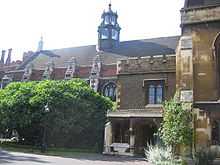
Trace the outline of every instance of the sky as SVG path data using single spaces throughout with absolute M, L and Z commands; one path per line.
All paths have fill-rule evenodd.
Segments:
M 96 44 L 97 42 L 97 28 L 101 21 L 101 15 L 104 9 L 107 10 L 110 0 L 0 0 L 0 18 L 1 22 L 0 35 L 0 50 L 13 48 L 12 57 L 13 60 L 22 59 L 23 52 L 29 50 L 36 51 L 40 37 L 43 36 L 44 44 L 44 49 L 54 49 L 78 46 Z M 113 11 L 117 11 L 119 16 L 118 21 L 122 29 L 120 37 L 121 41 L 130 40 L 180 35 L 180 10 L 183 6 L 184 0 L 121 0 L 111 0 Z

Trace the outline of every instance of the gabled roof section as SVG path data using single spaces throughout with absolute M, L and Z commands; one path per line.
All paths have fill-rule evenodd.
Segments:
M 93 59 L 99 53 L 103 64 L 115 64 L 120 59 L 131 57 L 140 57 L 156 55 L 175 54 L 175 50 L 180 37 L 178 36 L 173 36 L 171 37 L 166 37 L 149 39 L 137 40 L 127 41 L 121 42 L 118 48 L 103 52 L 96 52 L 96 45 L 83 46 L 79 47 L 68 48 L 52 50 L 50 51 L 57 55 L 57 57 L 51 57 L 47 55 L 43 54 L 39 54 L 33 55 L 22 64 L 18 69 L 23 69 L 30 63 L 32 63 L 36 69 L 44 69 L 49 60 L 53 59 L 55 67 L 66 67 L 68 62 L 71 58 L 75 57 L 79 65 L 89 66 L 92 65 Z

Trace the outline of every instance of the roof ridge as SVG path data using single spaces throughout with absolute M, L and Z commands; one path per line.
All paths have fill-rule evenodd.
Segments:
M 172 36 L 155 37 L 149 38 L 138 39 L 128 40 L 120 41 L 120 43 L 132 41 L 137 41 L 148 40 L 155 39 L 170 38 L 176 38 L 182 36 L 180 35 L 174 35 Z M 96 44 L 90 44 L 88 45 L 80 45 L 82 46 L 78 45 L 80 46 L 67 47 L 54 49 L 48 49 L 51 51 L 61 50 L 65 49 L 78 48 L 89 47 L 96 46 Z

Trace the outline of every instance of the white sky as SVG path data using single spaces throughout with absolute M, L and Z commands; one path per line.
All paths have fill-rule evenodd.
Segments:
M 109 0 L 0 0 L 0 18 L 1 22 L 0 33 L 0 50 L 4 49 L 13 48 L 13 59 L 21 59 L 24 51 L 37 49 L 37 45 L 42 33 L 44 40 L 44 49 L 52 49 L 70 47 L 82 45 L 95 44 L 97 43 L 97 28 L 101 20 L 101 15 L 104 9 L 107 9 Z M 121 40 L 129 40 L 176 35 L 180 35 L 180 14 L 179 10 L 183 7 L 184 0 L 112 0 L 112 10 L 117 10 L 119 17 L 119 23 L 122 29 L 121 32 Z

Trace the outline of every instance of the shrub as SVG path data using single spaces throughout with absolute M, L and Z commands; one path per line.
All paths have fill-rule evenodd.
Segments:
M 192 119 L 191 112 L 187 109 L 185 107 L 184 103 L 179 103 L 177 100 L 173 99 L 169 101 L 165 101 L 164 106 L 163 121 L 160 129 L 160 135 L 163 142 L 168 146 L 172 146 L 174 152 L 177 146 L 182 144 L 186 145 L 190 145 L 191 144 L 192 136 L 192 122 L 191 124 Z
M 170 147 L 164 148 L 166 147 L 161 147 L 157 145 L 155 146 L 151 146 L 149 144 L 147 149 L 145 149 L 145 155 L 148 162 L 153 164 L 156 165 L 181 165 L 181 160 L 179 160 L 175 159 L 172 152 L 172 148 Z
M 199 150 L 199 151 L 195 153 L 195 165 L 213 165 L 213 161 L 214 161 L 217 155 L 216 156 L 216 152 L 209 150 L 211 149 L 206 150 L 208 149 L 203 149 Z

